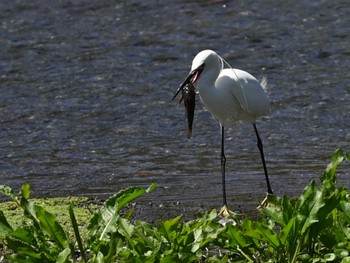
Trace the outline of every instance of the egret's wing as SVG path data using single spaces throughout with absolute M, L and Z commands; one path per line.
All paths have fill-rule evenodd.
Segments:
M 269 104 L 267 96 L 265 93 L 263 88 L 256 78 L 244 71 L 236 69 L 225 69 L 226 76 L 230 76 L 232 82 L 231 89 L 235 97 L 239 102 L 242 108 L 247 112 L 252 115 L 256 117 L 261 116 L 268 114 L 269 108 Z

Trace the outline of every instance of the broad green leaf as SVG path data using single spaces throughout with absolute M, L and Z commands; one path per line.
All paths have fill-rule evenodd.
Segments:
M 333 224 L 333 220 L 332 211 L 339 211 L 334 209 L 340 208 L 339 207 L 341 202 L 341 200 L 343 200 L 346 195 L 346 191 L 343 190 L 339 188 L 336 188 L 331 192 L 327 194 L 326 195 L 323 191 L 324 206 L 319 209 L 318 213 L 318 217 L 319 221 L 318 226 L 320 229 L 324 229 L 332 226 Z
M 70 247 L 69 249 L 68 247 L 65 249 L 58 255 L 56 263 L 62 263 L 73 262 L 72 258 L 70 257 L 71 253 Z M 84 261 L 85 263 L 85 260 Z
M 119 210 L 125 206 L 127 204 L 146 193 L 148 193 L 153 190 L 155 189 L 156 185 L 152 184 L 149 188 L 145 189 L 141 187 L 133 187 L 122 190 L 113 196 L 109 198 L 106 202 L 106 206 L 113 206 L 117 203 L 118 204 L 118 208 Z
M 7 255 L 6 258 L 9 262 L 18 263 L 36 263 L 40 262 L 37 258 L 33 258 L 26 256 L 18 254 L 13 254 L 11 255 Z
M 284 209 L 282 205 L 281 206 L 282 201 L 281 198 L 277 198 L 279 197 L 273 195 L 269 195 L 268 198 L 269 205 L 268 206 L 263 208 L 262 210 L 265 215 L 271 220 L 276 223 L 282 226 L 284 226 L 286 223 L 283 216 L 284 214 Z
M 103 252 L 98 251 L 96 254 L 91 260 L 92 263 L 105 263 L 103 254 L 101 253 Z
M 22 198 L 28 199 L 30 196 L 31 192 L 31 188 L 29 184 L 28 183 L 24 183 L 21 188 L 21 190 L 19 194 L 19 197 L 24 197 Z
M 296 218 L 292 218 L 288 223 L 282 230 L 280 236 L 280 240 L 282 244 L 286 244 L 286 242 L 290 237 L 291 232 L 289 231 L 293 230 L 295 226 Z M 293 240 L 295 239 L 293 238 L 292 238 Z
M 133 231 L 134 233 L 134 228 L 135 228 L 133 224 L 131 224 L 128 220 L 123 218 L 119 218 L 117 222 L 118 222 L 118 232 L 122 234 L 125 237 L 130 240 L 132 237 Z
M 171 255 L 166 255 L 160 259 L 160 263 L 169 263 L 182 262 L 180 261 L 179 261 L 178 257 L 172 253 Z
M 340 149 L 338 149 L 333 153 L 331 163 L 328 164 L 326 169 L 324 173 L 321 177 L 321 179 L 324 183 L 325 180 L 333 181 L 331 182 L 335 183 L 336 177 L 336 171 L 339 165 L 343 160 L 344 158 L 344 154 L 342 150 Z
M 315 182 L 313 180 L 305 189 L 299 199 L 295 211 L 299 213 L 298 214 L 302 215 L 302 217 L 298 216 L 298 218 L 305 218 L 304 222 L 302 222 L 300 232 L 301 230 L 301 234 L 304 234 L 307 229 L 313 224 L 317 222 L 318 222 L 318 213 L 321 207 L 322 208 L 325 204 L 325 203 L 323 199 L 322 193 L 316 186 Z
M 171 241 L 175 238 L 176 234 L 175 230 L 176 230 L 179 223 L 182 218 L 182 216 L 178 216 L 178 217 L 164 221 L 159 222 L 158 224 L 158 228 L 161 233 L 163 233 L 164 237 L 169 241 Z
M 324 255 L 324 259 L 327 261 L 334 261 L 336 259 L 336 255 L 333 253 L 329 253 Z
M 191 251 L 192 253 L 196 253 L 196 251 L 200 248 L 200 244 L 203 239 L 203 230 L 202 228 L 198 228 L 196 229 L 195 229 L 193 233 L 194 233 L 194 241 L 192 245 Z
M 155 190 L 157 186 L 157 184 L 155 183 L 153 183 L 146 189 L 146 193 L 148 193 Z
M 147 257 L 153 257 L 153 255 L 157 255 L 159 253 L 162 243 L 166 240 L 161 238 L 159 232 L 158 232 L 145 222 L 141 221 L 136 221 L 135 224 L 133 239 L 138 246 L 138 251 L 139 251 L 143 254 L 147 255 Z
M 25 216 L 31 219 L 33 223 L 36 227 L 38 229 L 40 229 L 39 221 L 36 215 L 35 209 L 35 205 L 34 203 L 27 200 L 26 198 L 22 197 L 20 200 L 20 205 L 24 211 Z
M 9 197 L 13 200 L 15 201 L 17 199 L 15 193 L 14 195 L 13 189 L 9 187 L 4 185 L 0 185 L 0 193 L 1 193 Z
M 111 238 L 107 244 L 106 242 L 106 246 L 103 250 L 103 251 L 105 255 L 103 258 L 104 262 L 115 262 L 115 259 L 118 247 L 119 246 L 118 243 L 120 239 L 118 238 Z M 126 246 L 125 250 L 129 250 L 128 246 L 127 248 Z
M 118 203 L 118 208 L 119 210 L 125 206 L 127 204 L 131 202 L 142 195 L 146 193 L 146 190 L 142 188 L 136 188 L 136 187 L 132 189 L 130 188 L 123 192 L 121 196 L 118 196 L 114 201 L 113 198 L 110 200 L 109 201 L 113 203 L 115 202 Z
M 41 258 L 41 255 L 42 253 L 39 248 L 36 247 L 19 239 L 15 239 L 12 237 L 7 239 L 7 246 L 11 249 L 17 254 L 23 256 L 29 257 L 37 260 Z
M 346 217 L 347 222 L 350 223 L 350 203 L 347 201 L 341 201 L 340 204 L 340 206 Z
M 335 249 L 334 251 L 337 257 L 342 258 L 348 257 L 349 255 L 349 251 L 346 249 Z
M 61 225 L 59 224 L 54 216 L 43 208 L 39 206 L 35 206 L 34 210 L 35 210 L 38 219 L 40 223 L 41 228 L 47 233 L 48 233 L 51 239 L 62 249 L 66 248 L 68 246 L 68 242 L 67 237 Z
M 317 190 L 316 184 L 314 180 L 312 180 L 309 185 L 305 188 L 302 194 L 299 198 L 297 203 L 296 206 L 295 212 L 299 212 L 298 213 L 303 215 L 306 216 L 309 214 L 310 210 L 310 203 L 312 203 L 315 195 L 317 195 L 315 193 Z
M 250 245 L 247 241 L 244 236 L 238 228 L 230 224 L 228 224 L 226 234 L 228 237 L 229 244 L 231 248 L 236 248 L 237 246 L 241 247 L 245 247 Z
M 3 212 L 0 209 L 0 240 L 5 238 L 5 237 L 9 232 L 13 230 L 9 223 L 8 222 Z
M 253 228 L 244 231 L 244 234 L 251 237 L 256 239 L 259 240 L 267 242 L 267 245 L 270 246 L 274 247 L 276 250 L 281 244 L 278 235 L 276 232 L 269 228 L 265 225 L 261 223 L 258 222 L 253 225 Z
M 98 223 L 100 227 L 99 228 L 98 227 L 96 232 L 98 240 L 103 240 L 108 241 L 111 239 L 108 237 L 110 233 L 114 233 L 117 229 L 116 222 L 119 218 L 120 217 L 117 210 L 112 208 L 105 208 L 102 212 L 101 217 Z
M 9 233 L 7 237 L 12 240 L 16 240 L 28 245 L 34 248 L 38 245 L 37 244 L 35 236 L 34 229 L 30 228 L 19 228 Z
M 288 224 L 290 220 L 292 220 L 294 216 L 295 205 L 295 201 L 294 199 L 290 199 L 286 196 L 284 196 L 282 200 L 283 215 L 283 219 L 286 225 L 287 224 Z
M 341 263 L 350 263 L 350 257 L 346 257 L 342 259 Z
M 116 232 L 116 221 L 119 217 L 119 213 L 120 209 L 135 199 L 148 192 L 154 190 L 156 185 L 152 184 L 149 188 L 145 189 L 140 187 L 133 187 L 122 190 L 108 199 L 105 203 L 103 207 L 96 213 L 90 221 L 88 228 L 90 231 L 90 237 L 92 243 L 95 240 L 104 240 L 108 241 L 108 233 Z
M 302 263 L 303 262 L 310 262 L 310 255 L 305 253 L 301 253 L 303 254 L 299 254 L 297 257 L 297 259 L 300 259 Z
M 350 161 L 350 154 L 348 153 L 346 153 L 345 156 L 346 160 L 349 161 Z

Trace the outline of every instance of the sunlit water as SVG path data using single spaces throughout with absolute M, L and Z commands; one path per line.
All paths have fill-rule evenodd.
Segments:
M 153 182 L 158 184 L 157 190 L 142 199 L 148 204 L 140 209 L 157 217 L 167 217 L 179 211 L 183 213 L 220 207 L 222 200 L 220 170 L 220 127 L 205 110 L 198 97 L 192 139 L 186 139 L 186 123 L 183 107 L 171 101 L 172 96 L 189 71 L 192 59 L 201 49 L 213 48 L 234 67 L 244 69 L 259 78 L 268 77 L 268 94 L 271 101 L 271 114 L 257 122 L 263 141 L 272 187 L 277 195 L 298 196 L 311 179 L 317 179 L 322 173 L 335 149 L 340 147 L 349 152 L 350 132 L 350 12 L 347 1 L 196 1 L 67 1 L 5 1 L 0 1 L 0 92 L 0 159 L 0 182 L 18 190 L 23 181 L 31 184 L 34 196 L 86 195 L 105 198 L 123 188 L 130 186 L 148 186 Z M 239 124 L 226 132 L 227 176 L 228 201 L 232 209 L 248 213 L 265 197 L 266 186 L 253 128 L 250 124 Z M 349 186 L 349 164 L 344 163 L 339 172 L 340 182 Z

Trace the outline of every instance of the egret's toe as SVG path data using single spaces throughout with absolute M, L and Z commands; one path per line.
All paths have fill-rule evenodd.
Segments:
M 219 216 L 223 218 L 234 218 L 236 217 L 236 213 L 232 212 L 234 211 L 229 210 L 229 209 L 225 204 L 221 209 L 218 215 Z
M 260 209 L 268 206 L 268 196 L 266 196 L 261 203 L 257 208 Z

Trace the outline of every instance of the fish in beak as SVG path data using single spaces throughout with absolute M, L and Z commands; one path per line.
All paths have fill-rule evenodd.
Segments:
M 173 101 L 180 91 L 182 91 L 182 96 L 179 102 L 179 104 L 183 101 L 185 102 L 184 103 L 186 114 L 187 121 L 188 125 L 187 132 L 187 138 L 190 139 L 192 135 L 192 128 L 194 116 L 195 104 L 195 98 L 196 92 L 195 88 L 193 84 L 197 81 L 204 68 L 204 64 L 202 64 L 202 65 L 195 69 L 191 71 L 183 83 L 182 83 L 172 99 Z
M 195 82 L 196 82 L 203 71 L 205 66 L 205 63 L 202 63 L 200 66 L 192 70 L 191 71 L 188 76 L 187 76 L 185 80 L 180 86 L 174 95 L 172 99 L 173 101 L 175 98 L 178 94 L 188 83 L 195 84 Z
M 179 102 L 179 105 L 183 99 L 186 113 L 186 117 L 188 125 L 187 132 L 187 138 L 190 139 L 192 135 L 192 128 L 194 116 L 195 104 L 195 98 L 196 92 L 194 87 L 192 83 L 188 82 L 186 86 L 182 89 L 182 96 Z

